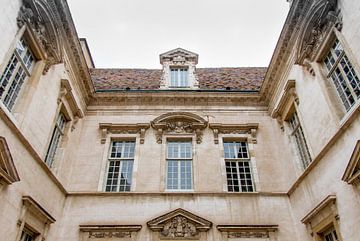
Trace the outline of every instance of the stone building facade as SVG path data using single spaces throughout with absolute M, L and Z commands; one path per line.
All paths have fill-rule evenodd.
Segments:
M 86 40 L 78 38 L 66 0 L 2 0 L 0 20 L 0 225 L 1 241 L 147 241 L 170 240 L 235 241 L 359 241 L 360 215 L 360 119 L 358 115 L 360 108 L 360 2 L 356 0 L 294 0 L 289 2 L 290 10 L 269 66 L 264 68 L 196 68 L 200 56 L 185 49 L 174 49 L 159 56 L 162 69 L 98 69 L 94 67 Z

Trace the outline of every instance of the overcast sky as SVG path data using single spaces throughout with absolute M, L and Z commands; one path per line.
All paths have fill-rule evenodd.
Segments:
M 180 47 L 199 54 L 199 62 L 198 67 L 229 67 L 252 66 L 268 66 L 274 49 L 290 6 L 286 0 L 68 0 L 72 14 L 79 36 L 87 39 L 96 67 L 101 68 L 161 68 L 158 55 L 174 48 Z

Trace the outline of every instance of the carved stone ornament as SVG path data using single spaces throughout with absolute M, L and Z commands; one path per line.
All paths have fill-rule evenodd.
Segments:
M 197 115 L 191 113 L 181 112 L 171 112 L 173 113 L 168 113 L 160 116 L 155 119 L 151 123 L 152 127 L 156 130 L 156 137 L 157 143 L 162 144 L 162 138 L 163 134 L 196 134 L 196 141 L 199 145 L 202 141 L 203 131 L 207 126 L 207 121 L 201 117 Z
M 88 239 L 99 239 L 116 238 L 120 239 L 125 238 L 130 238 L 133 236 L 132 233 L 137 232 L 143 227 L 140 225 L 80 225 L 80 231 L 86 235 L 84 236 Z
M 342 17 L 340 13 L 337 9 L 337 0 L 321 0 L 317 1 L 313 1 L 313 4 L 307 14 L 304 18 L 305 20 L 302 26 L 302 31 L 300 32 L 299 39 L 297 55 L 297 59 L 296 63 L 305 66 L 310 73 L 314 74 L 311 66 L 311 62 L 315 61 L 317 56 L 324 41 L 331 31 L 333 27 L 337 28 L 340 31 L 342 27 Z
M 101 131 L 101 144 L 105 144 L 107 136 L 108 133 L 119 134 L 140 134 L 140 144 L 143 144 L 145 140 L 145 135 L 146 131 L 150 126 L 151 125 L 146 123 L 128 124 L 121 124 L 105 123 L 101 123 L 99 124 L 99 128 Z
M 42 0 L 23 0 L 23 5 L 22 5 L 18 14 L 17 21 L 19 28 L 21 28 L 25 25 L 29 27 L 41 48 L 46 54 L 45 63 L 44 74 L 48 71 L 51 66 L 62 62 L 61 40 L 58 28 L 55 14 L 50 5 L 49 7 L 48 1 Z
M 171 50 L 167 52 L 160 55 L 160 63 L 162 64 L 165 62 L 170 62 L 173 64 L 177 65 L 177 64 L 181 65 L 185 63 L 186 62 L 194 62 L 196 65 L 198 62 L 198 54 L 192 52 L 181 48 L 176 48 L 178 49 Z
M 147 223 L 149 228 L 153 231 L 159 232 L 160 239 L 186 239 L 184 240 L 193 239 L 200 239 L 200 233 L 208 231 L 211 227 L 212 223 L 189 212 L 182 209 L 177 209 L 173 211 L 152 220 Z
M 217 144 L 219 143 L 219 134 L 245 134 L 249 135 L 248 140 L 249 138 L 249 142 L 256 144 L 257 142 L 257 133 L 258 125 L 257 123 L 237 124 L 229 124 L 213 123 L 209 123 L 209 128 L 213 130 L 214 138 L 214 143 Z
M 271 238 L 271 234 L 277 231 L 279 226 L 275 225 L 218 225 L 217 228 L 220 232 L 227 233 L 227 238 L 262 238 L 266 239 Z

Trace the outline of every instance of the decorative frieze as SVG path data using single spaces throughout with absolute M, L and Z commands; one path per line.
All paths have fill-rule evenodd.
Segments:
M 126 238 L 132 238 L 134 233 L 138 232 L 143 227 L 140 225 L 80 225 L 80 231 L 84 234 L 85 234 L 86 239 L 100 239 L 115 238 L 119 239 Z
M 101 142 L 103 145 L 106 141 L 108 133 L 117 134 L 139 134 L 140 136 L 140 144 L 144 144 L 145 140 L 145 135 L 146 131 L 150 126 L 151 125 L 146 123 L 128 124 L 121 124 L 105 123 L 101 123 L 99 124 L 99 128 L 101 131 Z
M 159 233 L 161 239 L 174 239 L 178 240 L 185 239 L 185 240 L 192 239 L 200 239 L 201 232 L 206 232 L 211 228 L 212 224 L 211 222 L 182 209 L 177 209 L 171 212 L 170 212 L 152 220 L 147 223 L 149 228 L 153 231 Z
M 227 237 L 230 238 L 251 238 L 268 239 L 273 240 L 273 233 L 275 233 L 278 229 L 278 225 L 218 225 L 217 228 L 220 232 L 226 233 Z
M 59 28 L 55 20 L 54 11 L 52 11 L 51 6 L 45 1 L 23 0 L 23 6 L 21 6 L 17 19 L 17 23 L 20 29 L 25 25 L 30 28 L 37 42 L 40 46 L 41 50 L 46 53 L 45 62 L 44 74 L 48 71 L 51 66 L 62 62 L 63 55 L 62 50 L 62 39 L 58 31 Z
M 249 135 L 248 140 L 251 143 L 257 144 L 257 135 L 258 123 L 237 124 L 230 124 L 214 123 L 210 123 L 209 126 L 213 131 L 214 137 L 214 143 L 217 144 L 219 143 L 219 134 L 245 134 Z
M 155 119 L 151 122 L 151 126 L 156 130 L 156 139 L 158 144 L 162 143 L 163 134 L 195 134 L 196 138 L 196 141 L 199 145 L 202 141 L 203 131 L 207 126 L 207 121 L 197 115 L 191 113 L 181 112 L 172 112 L 160 116 Z
M 315 61 L 318 54 L 319 54 L 321 47 L 334 27 L 341 31 L 342 25 L 342 17 L 337 7 L 337 0 L 320 0 L 314 2 L 307 14 L 304 18 L 305 20 L 302 25 L 302 30 L 299 36 L 300 41 L 299 42 L 297 52 L 297 63 L 304 66 L 313 74 L 311 66 L 311 62 Z

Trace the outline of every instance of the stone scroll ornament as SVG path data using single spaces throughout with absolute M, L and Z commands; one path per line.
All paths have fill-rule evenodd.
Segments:
M 56 26 L 56 19 L 55 12 L 50 4 L 51 1 L 39 0 L 23 0 L 23 4 L 20 9 L 18 14 L 17 21 L 18 27 L 21 28 L 26 25 L 30 31 L 41 49 L 45 54 L 45 66 L 43 74 L 47 73 L 51 66 L 61 63 L 62 61 L 61 40 L 58 26 Z

